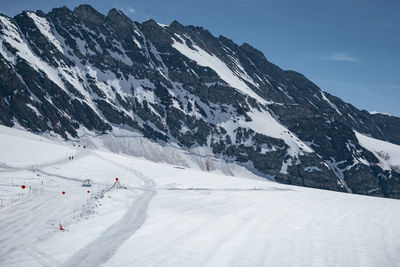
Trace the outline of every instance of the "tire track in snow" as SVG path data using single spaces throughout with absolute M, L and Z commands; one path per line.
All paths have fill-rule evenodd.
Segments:
M 25 202 L 24 205 L 18 204 L 19 209 L 7 209 L 0 212 L 0 227 L 2 234 L 0 237 L 0 262 L 6 259 L 11 252 L 16 251 L 22 246 L 30 243 L 31 240 L 35 238 L 41 233 L 48 231 L 48 218 L 57 218 L 52 211 L 51 206 L 47 205 L 54 199 L 54 196 L 48 196 L 39 202 Z M 43 215 L 45 212 L 46 214 L 38 224 L 37 222 L 35 229 L 28 227 L 38 214 Z
M 113 256 L 120 246 L 132 236 L 142 225 L 145 221 L 147 213 L 146 212 L 150 203 L 151 199 L 155 196 L 156 192 L 154 188 L 155 183 L 153 181 L 134 169 L 125 166 L 109 159 L 117 166 L 118 165 L 132 172 L 142 180 L 144 184 L 144 187 L 140 189 L 144 192 L 136 199 L 121 219 L 110 227 L 99 237 L 82 248 L 66 261 L 61 266 L 71 266 L 75 267 L 82 266 L 98 266 L 104 263 Z
M 98 266 L 106 261 L 113 256 L 117 249 L 137 231 L 144 222 L 146 218 L 146 211 L 151 200 L 156 193 L 156 191 L 151 190 L 149 191 L 144 191 L 133 203 L 126 213 L 118 222 L 114 224 L 105 232 L 99 237 L 81 249 L 65 262 L 62 266 Z
M 59 266 L 59 262 L 52 257 L 52 256 L 47 254 L 36 247 L 35 246 L 31 246 L 26 248 L 25 249 L 26 253 L 33 259 L 35 259 L 37 263 L 41 264 L 43 266 Z

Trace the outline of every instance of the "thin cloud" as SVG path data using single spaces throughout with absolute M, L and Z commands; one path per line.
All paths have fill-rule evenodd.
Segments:
M 319 59 L 324 60 L 338 61 L 347 62 L 355 62 L 359 61 L 359 59 L 350 55 L 346 54 L 348 53 L 336 52 L 338 53 L 332 53 L 328 55 L 319 57 Z
M 127 12 L 131 14 L 135 13 L 135 9 L 132 7 L 128 7 L 127 10 Z
M 390 28 L 391 26 L 389 23 L 380 21 L 381 22 L 374 22 L 372 23 L 373 25 L 382 27 L 386 28 Z

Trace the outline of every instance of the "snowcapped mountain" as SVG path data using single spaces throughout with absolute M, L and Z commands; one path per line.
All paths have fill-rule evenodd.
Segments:
M 97 136 L 114 148 L 122 137 L 142 136 L 154 143 L 187 151 L 205 159 L 203 168 L 209 170 L 219 168 L 213 161 L 235 162 L 259 175 L 282 183 L 368 195 L 400 198 L 400 164 L 398 160 L 400 140 L 400 118 L 362 111 L 323 91 L 301 74 L 283 70 L 268 61 L 262 53 L 248 44 L 237 45 L 225 36 L 215 37 L 201 27 L 185 26 L 175 21 L 168 26 L 161 25 L 152 20 L 143 23 L 133 22 L 119 10 L 113 9 L 105 16 L 87 5 L 80 5 L 72 11 L 65 7 L 54 9 L 47 14 L 40 12 L 24 12 L 12 18 L 0 14 L 0 125 L 20 127 L 33 132 L 60 136 L 66 139 L 80 139 L 90 136 Z M 130 154 L 138 153 L 129 141 L 121 151 Z

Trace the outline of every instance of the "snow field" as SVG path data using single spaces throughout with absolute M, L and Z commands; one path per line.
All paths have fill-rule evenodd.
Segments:
M 366 149 L 370 151 L 377 157 L 380 162 L 380 166 L 385 170 L 398 169 L 396 170 L 400 171 L 400 146 L 395 144 L 376 139 L 362 134 L 355 131 L 356 136 L 360 144 Z
M 25 184 L 33 187 L 32 196 L 0 209 L 0 266 L 272 266 L 397 266 L 400 261 L 400 212 L 398 200 L 378 198 L 284 185 L 262 179 L 255 179 L 239 168 L 241 177 L 230 176 L 217 172 L 206 172 L 196 168 L 188 168 L 110 152 L 105 149 L 83 149 L 61 142 L 53 141 L 25 132 L 0 126 L 0 147 L 4 148 L 6 144 L 15 144 L 15 149 L 9 149 L 7 157 L 0 153 L 0 196 L 18 193 L 19 187 L 11 187 L 10 177 L 14 177 L 15 185 Z M 89 201 L 88 211 L 81 212 L 73 219 L 73 212 L 81 209 L 82 204 L 87 202 L 87 188 L 81 187 L 81 180 L 88 178 L 94 180 L 93 194 L 100 196 L 99 192 L 111 185 L 116 176 L 128 188 L 108 191 L 101 197 Z M 43 158 L 31 153 L 31 147 L 42 144 Z M 57 230 L 59 219 L 65 222 L 66 231 Z M 73 161 L 64 158 L 72 153 L 76 156 Z M 64 190 L 68 193 L 63 197 L 60 190 Z

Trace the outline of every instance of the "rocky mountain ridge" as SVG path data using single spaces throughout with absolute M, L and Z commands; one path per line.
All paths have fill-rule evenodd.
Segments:
M 56 8 L 48 13 L 25 11 L 13 18 L 0 14 L 0 123 L 11 127 L 17 125 L 37 133 L 51 132 L 66 138 L 79 138 L 81 131 L 87 131 L 99 135 L 122 129 L 140 134 L 159 143 L 173 143 L 184 149 L 206 146 L 215 156 L 228 161 L 234 161 L 279 182 L 310 187 L 369 195 L 400 198 L 400 167 L 390 161 L 391 154 L 384 151 L 376 151 L 360 140 L 365 136 L 400 146 L 400 118 L 362 111 L 325 92 L 301 74 L 283 70 L 268 61 L 262 53 L 248 44 L 238 45 L 224 36 L 215 37 L 204 28 L 181 25 L 177 20 L 166 26 L 151 20 L 141 23 L 135 22 L 115 8 L 104 15 L 87 5 L 80 5 L 72 11 L 65 7 Z

